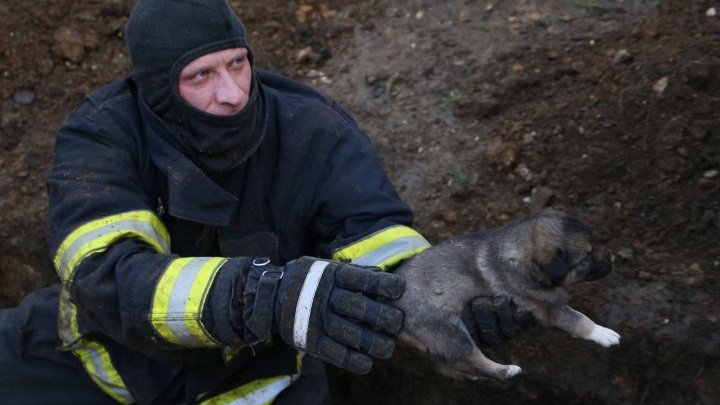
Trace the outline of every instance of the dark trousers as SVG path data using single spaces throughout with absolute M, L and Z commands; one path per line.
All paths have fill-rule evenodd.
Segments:
M 111 404 L 115 401 L 103 392 L 90 378 L 80 362 L 71 353 L 58 350 L 60 344 L 57 332 L 57 308 L 59 284 L 29 294 L 16 308 L 0 309 L 0 405 L 13 404 L 30 404 L 34 405 L 47 404 L 59 405 L 66 404 Z M 318 360 L 305 356 L 302 376 L 282 393 L 273 403 L 278 404 L 329 404 L 329 392 L 324 367 Z

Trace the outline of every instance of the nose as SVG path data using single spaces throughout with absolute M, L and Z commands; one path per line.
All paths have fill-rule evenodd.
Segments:
M 612 254 L 608 249 L 601 247 L 596 249 L 592 256 L 593 265 L 591 265 L 585 281 L 593 281 L 604 277 L 610 273 L 612 269 Z
M 243 97 L 243 91 L 228 72 L 222 72 L 216 85 L 215 98 L 217 103 L 226 105 L 237 106 L 242 103 Z

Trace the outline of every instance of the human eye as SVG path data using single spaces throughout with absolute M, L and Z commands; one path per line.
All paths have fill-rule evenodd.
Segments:
M 192 79 L 195 81 L 200 81 L 204 80 L 209 74 L 209 71 L 204 69 L 202 70 L 197 71 L 193 74 Z
M 240 55 L 235 58 L 232 63 L 234 67 L 235 66 L 242 66 L 246 59 L 246 55 Z
M 208 69 L 199 68 L 201 69 L 183 71 L 180 76 L 180 81 L 190 84 L 201 84 L 206 80 L 210 73 Z

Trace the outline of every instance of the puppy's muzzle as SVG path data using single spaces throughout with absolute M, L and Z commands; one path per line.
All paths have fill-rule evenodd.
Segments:
M 579 279 L 585 281 L 593 281 L 604 277 L 610 273 L 612 269 L 611 255 L 607 249 L 603 248 L 599 248 L 586 256 L 581 262 L 576 265 L 574 270 L 578 273 Z

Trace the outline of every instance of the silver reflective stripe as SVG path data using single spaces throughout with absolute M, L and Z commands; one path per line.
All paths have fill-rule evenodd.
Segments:
M 147 235 L 159 243 L 162 247 L 164 252 L 168 252 L 170 248 L 168 241 L 163 237 L 157 233 L 152 223 L 135 219 L 124 219 L 106 225 L 88 232 L 84 234 L 77 239 L 64 251 L 59 264 L 58 270 L 63 281 L 68 280 L 70 275 L 74 269 L 69 268 L 69 264 L 76 254 L 82 250 L 84 246 L 94 241 L 100 237 L 112 233 L 121 233 L 124 231 L 133 231 Z M 104 245 L 99 248 L 108 248 Z
M 198 345 L 198 341 L 188 327 L 186 320 L 190 314 L 187 311 L 187 301 L 191 294 L 192 287 L 200 272 L 203 265 L 207 263 L 211 258 L 201 257 L 203 258 L 194 258 L 182 268 L 178 275 L 169 298 L 167 313 L 167 324 L 181 344 L 193 347 Z
M 200 405 L 216 405 L 239 404 L 247 405 L 254 404 L 269 404 L 285 389 L 300 377 L 301 373 L 304 353 L 299 351 L 296 357 L 298 373 L 291 375 L 282 375 L 255 380 L 213 397 L 201 401 Z
M 294 343 L 298 349 L 305 350 L 306 346 L 307 335 L 312 306 L 318 285 L 326 267 L 330 263 L 326 261 L 316 261 L 311 265 L 302 287 L 298 300 L 295 313 L 293 336 Z
M 89 346 L 82 349 L 87 352 L 92 363 L 95 371 L 94 375 L 102 385 L 104 390 L 109 390 L 119 397 L 126 401 L 126 403 L 133 403 L 133 398 L 125 387 L 117 386 L 112 380 L 108 374 L 102 359 L 102 354 Z
M 389 259 L 393 258 L 393 257 L 429 247 L 431 245 L 422 236 L 417 235 L 399 238 L 379 248 L 358 257 L 352 259 L 351 263 L 366 266 L 379 266 Z
M 169 263 L 156 285 L 149 317 L 150 322 L 161 337 L 171 343 L 188 347 L 215 347 L 219 345 L 205 328 L 202 322 L 202 313 L 209 290 L 217 273 L 227 259 L 219 257 L 196 257 L 192 258 L 176 258 Z
M 285 376 L 261 388 L 249 393 L 242 397 L 234 400 L 228 403 L 230 405 L 261 405 L 270 403 L 274 399 L 285 389 L 292 383 L 292 378 L 289 376 Z
M 63 344 L 60 350 L 70 350 L 80 361 L 91 378 L 100 389 L 118 402 L 126 404 L 134 402 L 132 397 L 124 385 L 122 379 L 113 365 L 108 351 L 99 343 L 83 338 L 78 329 L 77 312 L 75 306 L 69 299 L 69 293 L 63 287 L 59 299 L 59 335 Z

